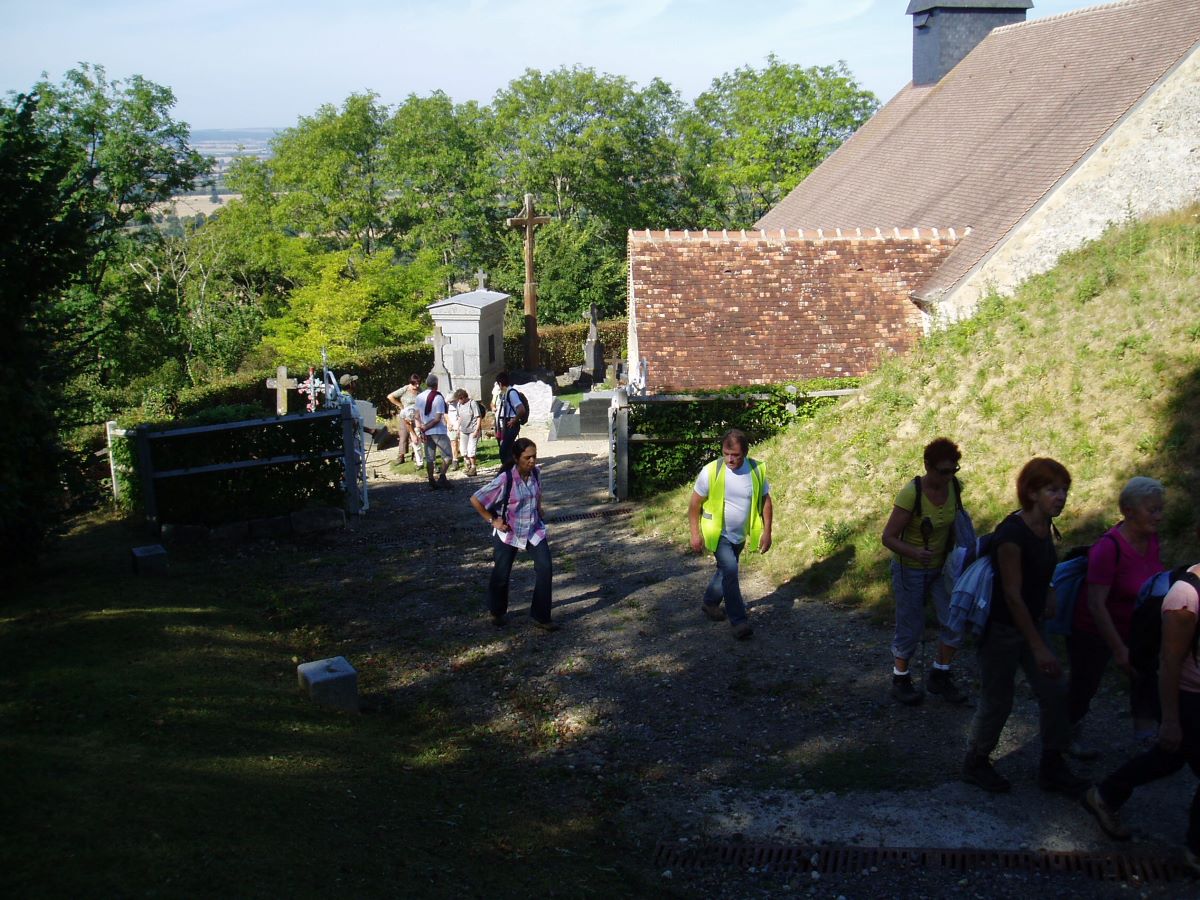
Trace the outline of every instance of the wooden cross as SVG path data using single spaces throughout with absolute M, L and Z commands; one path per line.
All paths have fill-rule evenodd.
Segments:
M 520 216 L 506 219 L 507 226 L 525 230 L 524 254 L 525 268 L 524 301 L 524 318 L 525 328 L 524 345 L 526 369 L 531 371 L 540 368 L 540 359 L 537 330 L 537 304 L 536 283 L 534 279 L 534 230 L 537 225 L 545 224 L 551 221 L 550 216 L 539 216 L 535 214 L 533 198 L 532 194 L 525 194 L 523 211 Z
M 266 379 L 266 388 L 276 390 L 276 403 L 277 415 L 283 416 L 288 413 L 287 393 L 288 389 L 297 389 L 300 383 L 297 379 L 288 377 L 286 366 L 278 366 L 276 377 Z

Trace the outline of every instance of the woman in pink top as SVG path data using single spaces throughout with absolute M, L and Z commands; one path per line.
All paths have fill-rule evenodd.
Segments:
M 1066 641 L 1070 668 L 1068 713 L 1072 728 L 1070 755 L 1082 759 L 1095 759 L 1100 753 L 1082 744 L 1081 727 L 1110 659 L 1131 679 L 1131 703 L 1135 734 L 1139 737 L 1152 737 L 1158 716 L 1158 699 L 1154 675 L 1142 676 L 1134 670 L 1129 661 L 1129 643 L 1133 612 L 1141 585 L 1150 577 L 1163 569 L 1157 532 L 1163 515 L 1164 491 L 1161 482 L 1142 476 L 1131 478 L 1119 495 L 1119 507 L 1123 517 L 1120 523 L 1102 535 L 1089 552 L 1086 584 L 1076 604 L 1072 631 Z
M 1161 670 L 1159 676 L 1162 716 L 1157 743 L 1147 751 L 1133 758 L 1087 792 L 1083 804 L 1096 817 L 1104 833 L 1118 840 L 1128 840 L 1132 834 L 1120 821 L 1119 810 L 1137 787 L 1171 775 L 1187 764 L 1195 774 L 1200 775 L 1200 665 L 1197 648 L 1198 626 L 1200 619 L 1200 568 L 1200 564 L 1191 567 L 1185 575 L 1173 584 L 1162 603 Z M 1200 875 L 1200 790 L 1198 786 L 1191 800 L 1184 853 L 1184 864 Z

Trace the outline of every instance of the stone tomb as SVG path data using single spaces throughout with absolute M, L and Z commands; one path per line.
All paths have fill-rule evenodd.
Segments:
M 553 386 L 541 381 L 514 384 L 515 389 L 522 393 L 528 402 L 529 408 L 529 423 L 547 423 L 551 421 L 553 416 L 553 406 L 556 401 L 553 395 Z
M 435 359 L 434 372 L 447 371 L 450 384 L 438 384 L 442 394 L 449 396 L 457 389 L 465 389 L 474 400 L 490 398 L 495 376 L 505 369 L 503 338 L 504 311 L 510 295 L 485 289 L 486 276 L 478 273 L 479 287 L 473 291 L 456 295 L 428 306 L 436 329 L 440 329 L 442 351 L 440 360 Z
M 594 391 L 585 394 L 580 403 L 579 422 L 581 437 L 607 437 L 609 428 L 608 421 L 608 411 L 611 406 L 614 392 L 610 390 Z

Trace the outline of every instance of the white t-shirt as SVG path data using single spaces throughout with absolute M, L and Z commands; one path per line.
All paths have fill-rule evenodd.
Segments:
M 737 470 L 731 470 L 723 461 L 725 488 L 724 519 L 722 534 L 730 543 L 739 544 L 745 541 L 745 527 L 749 516 L 753 487 L 750 465 L 748 457 Z M 697 495 L 707 498 L 709 494 L 709 465 L 704 465 L 695 482 L 694 490 Z M 769 484 L 764 478 L 763 489 L 764 498 L 769 494 Z
M 430 390 L 426 390 L 416 397 L 415 406 L 423 424 L 425 424 L 424 433 L 432 435 L 440 434 L 445 435 L 449 433 L 445 421 L 446 405 L 444 397 L 440 393 L 434 398 L 429 414 L 425 412 Z M 441 412 L 442 418 L 433 426 L 427 425 Z

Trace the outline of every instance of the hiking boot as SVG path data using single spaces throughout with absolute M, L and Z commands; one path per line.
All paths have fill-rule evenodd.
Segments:
M 444 488 L 449 488 L 450 484 L 445 472 L 443 472 L 439 475 L 437 483 L 439 487 Z
M 733 626 L 732 631 L 734 638 L 738 640 L 745 640 L 752 636 L 753 631 L 748 621 L 743 621 Z
M 1071 772 L 1061 754 L 1055 752 L 1044 755 L 1039 767 L 1038 780 L 1039 787 L 1044 791 L 1059 793 L 1069 796 L 1079 797 L 1088 789 L 1089 782 Z
M 901 703 L 908 706 L 915 706 L 922 702 L 924 695 L 913 683 L 911 674 L 894 675 L 891 690 L 891 697 Z
M 1124 841 L 1130 840 L 1132 835 L 1129 829 L 1120 821 L 1119 812 L 1108 805 L 1100 793 L 1098 786 L 1091 786 L 1082 799 L 1082 804 L 1096 819 L 1104 833 L 1115 840 Z
M 720 604 L 709 604 L 702 602 L 702 610 L 705 616 L 712 621 L 717 622 L 726 620 L 726 615 Z
M 955 684 L 950 670 L 933 668 L 929 673 L 926 686 L 928 693 L 939 696 L 949 703 L 954 704 L 962 704 L 968 700 L 968 695 Z
M 974 785 L 989 793 L 1005 793 L 1011 790 L 1011 783 L 996 771 L 988 757 L 969 753 L 964 763 L 960 777 L 963 782 Z

